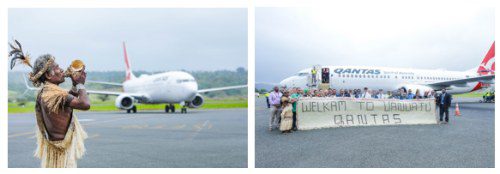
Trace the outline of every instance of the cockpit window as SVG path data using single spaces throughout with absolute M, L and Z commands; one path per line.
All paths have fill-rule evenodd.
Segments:
M 177 82 L 178 83 L 194 82 L 196 81 L 193 79 L 178 79 Z
M 154 82 L 163 81 L 167 81 L 168 80 L 168 76 L 162 76 L 164 77 L 159 77 L 154 79 Z
M 300 73 L 298 73 L 297 76 L 308 76 L 308 73 L 302 72 Z

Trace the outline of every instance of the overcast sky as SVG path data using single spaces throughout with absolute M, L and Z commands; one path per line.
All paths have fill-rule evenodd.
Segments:
M 247 68 L 247 9 L 228 9 L 206 8 L 197 9 L 175 8 L 165 9 L 9 9 L 9 39 L 15 38 L 20 41 L 24 49 L 32 55 L 33 61 L 38 56 L 45 53 L 53 54 L 59 64 L 63 67 L 67 67 L 71 61 L 76 58 L 82 59 L 87 64 L 87 70 L 124 70 L 125 64 L 123 58 L 122 41 L 126 42 L 128 54 L 133 70 L 163 71 L 170 70 L 217 70 L 221 69 L 234 70 L 239 67 Z M 19 65 L 13 70 L 23 70 L 28 69 Z
M 463 71 L 477 67 L 494 41 L 494 8 L 463 7 L 455 8 L 451 5 L 447 7 L 419 6 L 394 6 L 378 7 L 354 5 L 350 7 L 311 7 L 297 8 L 293 7 L 281 8 L 256 8 L 256 82 L 270 82 L 275 83 L 301 70 L 317 64 L 326 65 L 354 65 L 453 70 Z

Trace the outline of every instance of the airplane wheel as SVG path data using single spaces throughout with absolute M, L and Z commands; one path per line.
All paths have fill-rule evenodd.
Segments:
M 169 105 L 166 105 L 165 108 L 165 112 L 168 113 L 169 113 L 169 107 L 170 109 Z
M 181 111 L 181 113 L 187 113 L 187 109 L 186 108 L 182 108 Z
M 132 111 L 129 109 L 127 109 L 127 113 L 130 113 Z
M 137 113 L 137 109 L 135 105 L 134 105 L 132 109 L 133 113 Z
M 173 114 L 175 112 L 175 108 L 174 105 L 170 105 L 170 109 L 172 112 Z

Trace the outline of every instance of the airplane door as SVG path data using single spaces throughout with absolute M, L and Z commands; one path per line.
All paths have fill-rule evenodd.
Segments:
M 324 84 L 329 84 L 330 82 L 330 73 L 329 68 L 322 68 L 321 81 Z

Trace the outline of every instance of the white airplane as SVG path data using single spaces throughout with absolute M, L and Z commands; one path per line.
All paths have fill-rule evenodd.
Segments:
M 120 86 L 123 88 L 123 92 L 102 91 L 88 90 L 86 91 L 90 94 L 97 94 L 118 96 L 115 101 L 115 106 L 120 109 L 127 110 L 127 114 L 131 112 L 137 113 L 137 109 L 134 103 L 157 104 L 161 104 L 166 103 L 165 112 L 175 112 L 174 104 L 177 103 L 182 106 L 183 112 L 188 110 L 184 106 L 191 108 L 197 108 L 203 105 L 204 99 L 201 93 L 233 89 L 246 88 L 247 85 L 230 86 L 199 90 L 198 85 L 194 77 L 188 73 L 180 71 L 170 71 L 162 73 L 150 75 L 141 75 L 140 77 L 136 77 L 132 72 L 125 45 L 123 42 L 124 57 L 126 66 L 126 76 L 125 80 L 122 84 L 118 83 L 93 81 L 86 81 L 89 83 L 96 83 Z M 30 89 L 36 89 L 31 87 L 27 86 Z
M 421 69 L 411 69 L 380 67 L 348 66 L 323 66 L 317 67 L 316 79 L 317 83 L 315 84 L 312 79 L 311 68 L 299 71 L 296 75 L 286 78 L 280 82 L 280 86 L 306 88 L 319 86 L 318 84 L 322 83 L 326 84 L 333 89 L 361 89 L 368 87 L 375 90 L 382 89 L 385 91 L 392 91 L 403 88 L 407 90 L 410 89 L 414 92 L 418 89 L 422 92 L 433 90 L 438 91 L 444 88 L 452 94 L 466 93 L 488 87 L 492 87 L 494 84 L 495 61 L 494 57 L 495 51 L 494 41 L 480 65 L 476 68 L 466 71 L 425 70 Z

